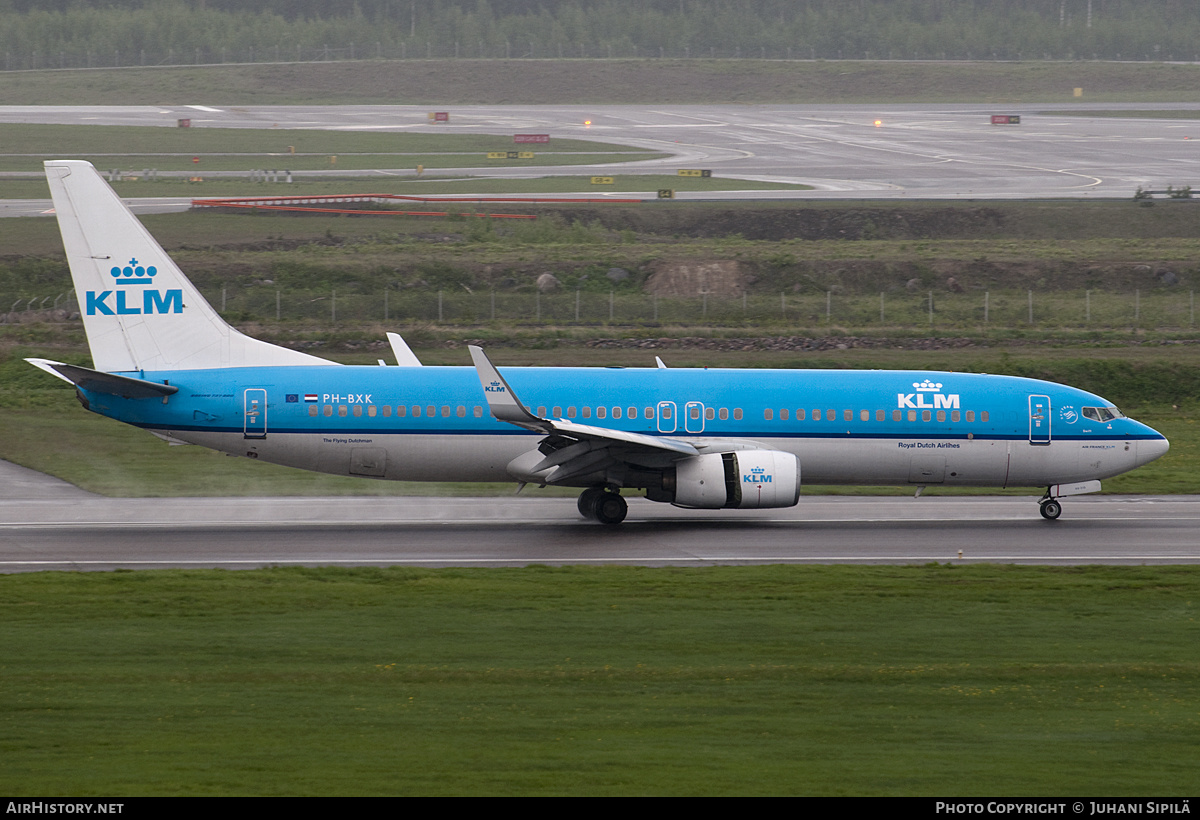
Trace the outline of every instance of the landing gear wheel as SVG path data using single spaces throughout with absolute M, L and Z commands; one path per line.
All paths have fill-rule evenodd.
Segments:
M 1043 518 L 1050 520 L 1056 520 L 1060 517 L 1062 510 L 1061 504 L 1056 500 L 1052 499 L 1048 499 L 1041 502 L 1040 507 L 1040 512 Z
M 590 487 L 582 492 L 578 499 L 577 506 L 580 513 L 584 518 L 596 519 L 596 504 L 600 497 L 606 493 L 604 487 Z
M 596 520 L 603 524 L 614 525 L 621 523 L 626 517 L 628 508 L 626 500 L 617 493 L 603 492 L 594 507 Z

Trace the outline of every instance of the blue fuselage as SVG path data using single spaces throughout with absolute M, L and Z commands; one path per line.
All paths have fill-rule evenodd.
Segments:
M 1124 472 L 1164 453 L 1168 444 L 1158 432 L 1120 414 L 1103 398 L 1068 386 L 1017 377 L 917 371 L 819 371 L 584 368 L 506 368 L 502 373 L 534 415 L 698 443 L 741 442 L 798 456 L 806 483 L 1010 485 L 1031 486 L 1096 479 Z M 509 480 L 508 462 L 537 447 L 539 435 L 493 419 L 475 369 L 467 367 L 290 366 L 124 374 L 179 388 L 168 398 L 128 399 L 82 390 L 93 411 L 179 440 L 301 468 L 390 479 L 477 481 Z

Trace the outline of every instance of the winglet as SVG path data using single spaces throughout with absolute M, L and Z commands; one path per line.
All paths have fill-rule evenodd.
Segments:
M 386 335 L 392 351 L 397 361 L 397 365 L 401 367 L 420 367 L 422 364 L 405 341 L 399 334 L 392 332 L 387 332 Z
M 526 410 L 509 385 L 480 347 L 469 345 L 469 350 L 492 415 L 498 420 L 507 422 L 533 429 L 541 430 L 546 428 L 547 422 Z

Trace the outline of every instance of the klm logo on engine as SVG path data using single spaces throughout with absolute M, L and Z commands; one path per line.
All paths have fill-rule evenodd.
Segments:
M 899 393 L 897 407 L 911 409 L 960 409 L 960 394 L 941 394 L 942 383 L 934 383 L 927 380 L 912 384 L 916 392 L 908 394 Z M 927 400 L 931 397 L 932 403 Z
M 748 475 L 743 473 L 743 483 L 752 483 L 759 484 L 772 483 L 772 476 L 765 473 L 765 469 L 761 467 L 753 467 Z
M 142 289 L 140 299 L 136 292 L 123 289 L 132 286 L 152 285 L 158 272 L 156 266 L 141 266 L 135 257 L 125 267 L 113 266 L 110 271 L 117 290 L 86 291 L 86 315 L 129 315 L 182 313 L 184 308 L 182 289 L 161 290 L 150 288 Z

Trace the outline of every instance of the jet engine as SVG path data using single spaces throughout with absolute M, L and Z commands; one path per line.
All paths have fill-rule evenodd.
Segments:
M 794 506 L 798 501 L 801 483 L 800 464 L 795 455 L 786 452 L 761 450 L 745 450 L 694 456 L 678 461 L 675 466 L 673 481 L 670 475 L 664 476 L 663 489 L 674 491 L 673 504 L 682 507 L 707 509 L 730 508 L 750 509 Z

